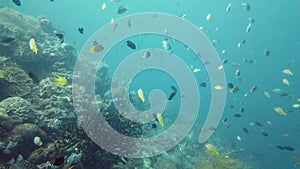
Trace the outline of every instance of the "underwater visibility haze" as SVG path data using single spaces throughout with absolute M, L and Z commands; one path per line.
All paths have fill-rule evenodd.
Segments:
M 235 0 L 191 0 L 187 1 L 175 0 L 31 0 L 0 0 L 0 169 L 117 169 L 121 168 L 156 169 L 285 169 L 300 168 L 300 63 L 300 1 L 294 0 L 271 1 Z

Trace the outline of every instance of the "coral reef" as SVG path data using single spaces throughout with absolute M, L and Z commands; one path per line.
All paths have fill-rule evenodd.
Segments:
M 2 99 L 11 96 L 19 96 L 21 97 L 26 95 L 30 93 L 33 85 L 32 83 L 32 79 L 29 77 L 25 71 L 16 66 L 8 66 L 4 67 L 4 66 L 0 68 L 0 85 L 2 89 L 0 92 L 0 99 Z
M 89 95 L 92 91 L 86 89 L 84 85 L 76 84 L 72 85 L 72 72 L 76 57 L 74 48 L 57 38 L 54 33 L 59 31 L 48 22 L 44 22 L 46 17 L 35 18 L 27 16 L 8 8 L 0 8 L 0 15 L 0 97 L 0 168 L 7 168 L 6 163 L 12 158 L 22 154 L 25 160 L 42 168 L 48 168 L 52 169 L 73 167 L 81 169 L 86 168 L 141 168 L 154 169 L 183 168 L 204 168 L 208 169 L 221 168 L 250 168 L 240 160 L 229 155 L 225 157 L 223 152 L 217 157 L 208 153 L 194 142 L 188 139 L 189 145 L 182 143 L 165 153 L 155 157 L 139 159 L 131 159 L 114 155 L 102 149 L 91 140 L 87 136 L 81 127 L 80 117 L 76 116 L 73 106 L 72 89 L 74 85 L 80 89 L 76 99 L 83 105 L 80 109 L 88 109 Z M 106 121 L 115 129 L 125 135 L 137 137 L 143 136 L 153 128 L 129 120 L 122 116 L 114 106 L 110 91 L 110 78 L 107 64 L 101 63 L 98 67 L 95 83 L 96 103 Z M 55 74 L 67 79 L 68 84 L 64 86 L 56 86 L 55 81 Z M 29 47 L 28 40 L 35 38 L 39 50 L 36 55 Z M 121 94 L 118 99 L 125 99 L 124 87 L 118 87 L 113 89 Z M 65 161 L 60 166 L 53 166 L 53 161 L 59 157 Z M 43 145 L 35 145 L 33 139 L 37 136 L 42 139 Z M 93 65 L 77 65 L 84 69 L 98 64 Z M 88 74 L 83 74 L 83 78 L 95 78 Z M 100 123 L 93 119 L 85 123 Z M 136 93 L 131 93 L 133 102 L 136 97 Z M 39 80 L 35 80 L 30 74 L 34 74 Z M 118 86 L 125 86 L 120 83 Z
M 6 43 L 0 43 L 0 54 L 8 58 L 13 62 L 18 64 L 21 67 L 27 72 L 33 72 L 40 77 L 44 77 L 51 72 L 66 68 L 66 67 L 74 65 L 76 57 L 74 57 L 75 53 L 76 53 L 75 49 L 66 43 L 62 43 L 56 36 L 55 32 L 59 32 L 61 32 L 53 28 L 51 24 L 46 24 L 40 20 L 32 17 L 24 15 L 16 11 L 9 8 L 0 8 L 0 40 Z M 37 44 L 38 51 L 37 54 L 33 53 L 29 46 L 29 39 L 34 38 Z M 49 32 L 49 30 L 56 30 L 53 32 Z

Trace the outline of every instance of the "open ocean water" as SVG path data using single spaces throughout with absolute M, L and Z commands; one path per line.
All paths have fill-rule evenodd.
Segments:
M 0 0 L 0 8 L 7 7 L 35 18 L 43 17 L 49 19 L 53 27 L 59 30 L 64 36 L 64 42 L 75 48 L 76 52 L 75 60 L 83 47 L 91 46 L 89 39 L 94 33 L 107 24 L 116 24 L 121 17 L 148 12 L 154 12 L 171 14 L 189 22 L 203 32 L 214 47 L 219 56 L 223 66 L 215 69 L 224 70 L 226 79 L 225 86 L 215 86 L 211 84 L 212 76 L 206 68 L 212 63 L 208 62 L 202 63 L 196 53 L 189 49 L 189 45 L 165 35 L 159 35 L 152 33 L 143 33 L 122 39 L 106 54 L 103 60 L 108 66 L 107 71 L 108 76 L 112 77 L 119 64 L 132 53 L 141 50 L 157 48 L 178 56 L 183 61 L 194 76 L 197 87 L 200 94 L 200 102 L 183 103 L 184 106 L 199 104 L 198 114 L 192 129 L 180 143 L 172 149 L 167 151 L 168 159 L 176 160 L 176 165 L 167 167 L 168 161 L 159 166 L 159 161 L 153 156 L 149 165 L 145 159 L 140 163 L 133 164 L 135 159 L 114 157 L 122 162 L 123 166 L 141 168 L 209 168 L 222 169 L 215 160 L 208 161 L 216 165 L 196 164 L 194 156 L 207 153 L 207 159 L 217 158 L 223 160 L 231 157 L 239 160 L 255 169 L 291 169 L 300 167 L 300 65 L 300 1 L 294 0 L 267 1 L 241 0 L 232 1 L 228 0 L 189 0 L 185 1 L 175 0 L 73 0 L 20 0 L 22 5 L 18 6 L 10 0 Z M 177 89 L 174 98 L 167 102 L 163 114 L 164 128 L 156 117 L 157 112 L 153 114 L 153 121 L 149 123 L 149 131 L 139 135 L 140 137 L 153 136 L 157 134 L 161 134 L 172 126 L 180 112 L 180 103 L 187 97 L 180 86 L 179 81 L 166 72 L 155 69 L 147 69 L 137 74 L 130 82 L 129 89 L 132 104 L 138 111 L 146 111 L 152 106 L 148 97 L 153 89 L 159 89 L 164 92 L 167 99 L 174 91 L 171 86 Z M 209 110 L 213 105 L 211 92 L 215 90 L 226 90 L 226 99 L 223 114 L 217 128 L 210 128 L 214 133 L 207 141 L 199 145 L 198 139 Z M 97 79 L 95 88 L 100 94 L 104 83 L 110 87 L 111 79 Z M 94 160 L 73 168 L 94 168 L 98 162 Z M 30 150 L 11 150 L 15 154 L 5 153 L 0 154 L 7 159 L 14 157 L 21 152 Z M 9 139 L 4 134 L 0 134 L 3 152 Z M 27 152 L 23 157 L 36 165 L 48 161 L 31 161 L 27 159 L 31 152 Z M 145 104 L 139 99 L 138 89 L 142 89 L 145 99 Z M 117 13 L 121 5 L 127 9 L 124 13 Z M 129 47 L 127 39 L 134 43 L 136 50 Z M 89 156 L 96 158 L 90 150 L 89 154 L 85 152 L 82 158 Z M 72 152 L 64 153 L 65 163 Z M 133 62 L 128 67 L 144 67 Z M 214 145 L 215 151 L 204 146 L 209 144 Z M 43 77 L 39 81 L 51 75 L 42 73 L 39 77 Z M 68 85 L 72 85 L 72 76 L 68 76 Z M 169 44 L 168 49 L 163 46 L 163 40 Z M 74 163 L 69 163 L 65 168 L 71 169 Z M 106 34 L 106 38 L 114 37 L 114 34 Z M 177 73 L 185 71 L 178 66 Z M 15 36 L 13 42 L 23 38 Z M 9 57 L 4 51 L 0 56 Z M 0 122 L 0 127 L 4 129 L 4 123 Z M 9 97 L 3 95 L 0 101 Z M 5 166 L 7 160 L 0 161 Z M 181 27 L 183 34 L 188 33 Z M 80 28 L 84 29 L 82 33 L 78 32 Z M 5 36 L 1 31 L 2 41 Z M 184 126 L 189 124 L 182 123 L 178 125 Z M 153 23 L 162 25 L 167 23 Z M 48 158 L 50 162 L 54 157 Z M 40 47 L 37 39 L 37 47 Z M 163 60 L 167 63 L 172 61 Z M 193 82 L 184 81 L 188 84 Z M 213 153 L 218 151 L 219 155 Z M 97 43 L 102 44 L 98 39 Z M 134 165 L 130 166 L 129 161 Z M 238 87 L 238 91 L 233 90 Z M 42 112 L 42 108 L 37 109 Z M 156 56 L 147 56 L 151 58 Z

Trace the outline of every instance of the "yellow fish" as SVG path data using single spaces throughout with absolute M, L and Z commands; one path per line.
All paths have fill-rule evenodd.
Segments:
M 93 42 L 93 46 L 94 47 L 90 48 L 90 52 L 92 53 L 96 53 L 101 51 L 105 48 L 100 44 L 97 43 L 99 42 L 95 41 Z
M 55 84 L 58 86 L 66 86 L 67 84 L 68 83 L 66 78 L 64 77 L 56 76 Z
M 157 114 L 157 119 L 159 123 L 163 128 L 164 126 L 164 122 L 162 116 L 162 114 L 160 113 Z
M 211 144 L 205 144 L 206 147 L 208 151 L 212 154 L 217 156 L 218 154 L 219 156 L 219 153 L 216 148 L 216 147 Z
M 274 110 L 281 115 L 285 116 L 288 114 L 280 107 L 275 107 Z
M 105 10 L 107 6 L 106 3 L 103 3 L 102 6 L 102 10 Z
M 29 42 L 30 49 L 31 49 L 36 55 L 38 50 L 35 39 L 33 38 L 31 38 Z
M 142 89 L 138 89 L 138 95 L 140 99 L 143 103 L 145 102 L 144 93 L 143 95 L 143 90 Z

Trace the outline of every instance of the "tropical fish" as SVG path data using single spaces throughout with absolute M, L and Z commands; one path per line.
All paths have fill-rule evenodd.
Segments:
M 245 32 L 246 30 L 246 33 L 250 32 L 252 24 L 250 22 L 247 26 Z
M 253 86 L 250 90 L 250 93 L 253 93 L 257 88 L 257 86 Z
M 21 1 L 19 0 L 12 0 L 13 3 L 18 6 L 21 6 Z
M 106 3 L 103 3 L 101 8 L 103 9 L 101 10 L 105 10 L 107 6 Z
M 162 127 L 164 127 L 164 123 L 163 118 L 161 113 L 158 113 L 156 117 L 159 123 Z
M 234 113 L 234 117 L 238 118 L 242 117 L 241 114 L 237 114 L 239 113 L 235 114 Z
M 227 85 L 229 89 L 235 88 L 234 87 L 233 83 L 229 82 Z
M 173 98 L 176 94 L 176 92 L 172 92 L 168 98 L 168 101 L 172 100 Z
M 295 108 L 299 108 L 300 106 L 300 104 L 296 103 L 297 104 L 293 104 L 292 107 Z
M 287 85 L 288 87 L 290 84 L 288 80 L 289 79 L 284 78 L 285 79 L 282 79 L 283 84 Z
M 171 86 L 171 89 L 176 93 L 177 92 L 177 88 L 173 86 Z
M 218 156 L 219 154 L 219 153 L 216 148 L 216 147 L 211 144 L 205 144 L 206 147 L 209 152 L 214 155 Z
M 68 83 L 66 78 L 65 77 L 57 76 L 56 75 L 55 84 L 58 86 L 66 86 L 67 84 Z
M 272 122 L 271 121 L 267 121 L 267 123 L 269 126 L 273 126 Z
M 200 85 L 200 87 L 206 87 L 206 82 L 201 82 Z
M 128 40 L 127 39 L 126 43 L 128 47 L 132 49 L 136 49 L 136 46 L 132 41 Z
M 143 58 L 149 58 L 151 55 L 149 51 L 145 51 L 143 55 Z
M 152 128 L 157 128 L 157 125 L 153 123 L 152 126 Z
M 206 20 L 209 21 L 211 18 L 211 13 L 210 13 L 206 16 Z
M 243 3 L 241 4 L 244 9 L 244 11 L 250 11 L 251 9 L 250 4 L 246 3 Z
M 163 40 L 162 43 L 163 48 L 166 50 L 167 50 L 171 49 L 170 45 L 167 40 Z
M 235 93 L 239 91 L 239 87 L 237 86 L 234 87 L 230 89 L 230 93 Z
M 96 53 L 101 51 L 105 48 L 100 44 L 97 43 L 99 42 L 95 41 L 93 42 L 93 46 L 94 47 L 90 48 L 90 52 L 92 53 Z
M 270 51 L 268 49 L 264 49 L 263 52 L 263 53 L 265 56 L 269 56 L 270 55 Z
M 267 92 L 265 91 L 264 93 L 265 97 L 270 98 L 272 96 Z
M 259 122 L 254 122 L 255 125 L 259 127 L 262 127 L 262 124 Z
M 275 107 L 274 110 L 281 115 L 286 116 L 287 115 L 286 111 L 285 111 L 280 107 Z
M 249 23 L 253 23 L 251 24 L 255 23 L 255 19 L 250 17 L 248 19 Z
M 143 95 L 143 90 L 142 89 L 138 89 L 138 96 L 143 103 L 145 102 L 144 93 Z
M 198 68 L 194 68 L 193 71 L 195 73 L 200 72 L 200 69 Z
M 217 84 L 214 88 L 217 90 L 222 90 L 224 88 L 222 86 L 218 85 Z
M 249 132 L 250 131 L 246 128 L 243 128 L 243 131 L 248 134 Z
M 35 39 L 33 38 L 31 38 L 29 42 L 30 49 L 34 52 L 33 53 L 37 54 L 38 49 L 36 43 Z
M 33 140 L 33 143 L 38 146 L 42 146 L 43 144 L 43 143 L 40 137 L 39 136 L 35 136 Z
M 263 130 L 262 135 L 266 137 L 270 135 L 266 132 L 264 131 Z
M 120 14 L 121 14 L 125 13 L 128 9 L 128 7 L 126 6 L 120 6 L 118 9 L 117 13 Z
M 287 75 L 290 76 L 294 75 L 293 74 L 293 72 L 289 69 L 284 69 L 282 72 Z
M 80 27 L 81 28 L 78 28 L 79 33 L 83 34 L 84 32 L 84 28 Z
M 230 12 L 231 8 L 231 3 L 229 3 L 226 8 L 226 12 Z

